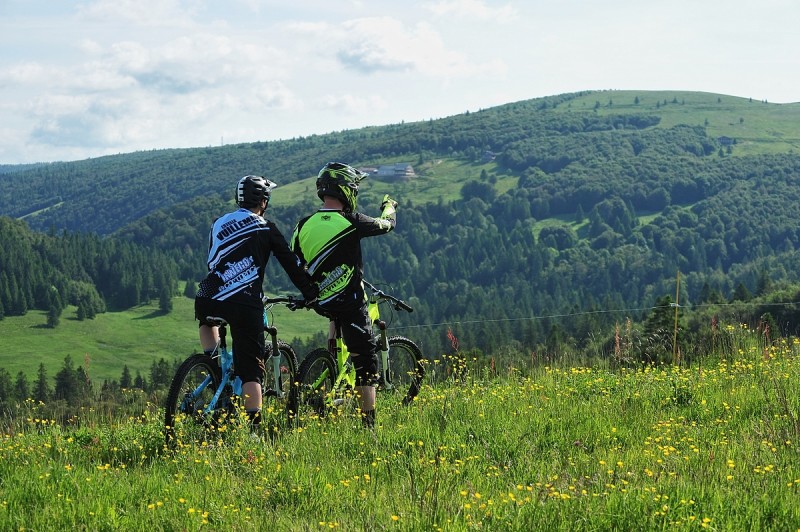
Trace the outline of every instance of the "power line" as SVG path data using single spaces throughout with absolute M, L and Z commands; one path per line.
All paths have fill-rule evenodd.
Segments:
M 673 303 L 669 305 L 635 308 L 613 309 L 605 309 L 536 316 L 517 317 L 513 318 L 475 319 L 411 325 L 401 326 L 393 326 L 393 330 L 429 328 L 456 325 L 470 325 L 482 323 L 494 323 L 528 321 L 574 317 L 601 314 L 628 313 L 659 310 L 659 309 L 682 308 L 692 310 L 709 307 L 728 307 L 742 305 L 742 301 L 724 303 L 706 303 L 686 306 Z M 800 301 L 793 301 L 789 302 L 769 303 L 760 303 L 756 306 L 765 307 L 773 307 L 797 305 Z

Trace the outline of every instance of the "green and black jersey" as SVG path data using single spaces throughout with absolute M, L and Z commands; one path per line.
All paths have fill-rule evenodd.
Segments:
M 394 229 L 396 222 L 395 208 L 390 204 L 385 204 L 381 216 L 376 219 L 360 213 L 350 213 L 329 209 L 321 209 L 312 215 L 303 219 L 297 224 L 292 239 L 292 249 L 306 267 L 313 282 L 319 286 L 319 304 L 324 307 L 340 309 L 360 307 L 363 303 L 365 296 L 362 284 L 363 272 L 362 256 L 360 239 L 387 233 Z

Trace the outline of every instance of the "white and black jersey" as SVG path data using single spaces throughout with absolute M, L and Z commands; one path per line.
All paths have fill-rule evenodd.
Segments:
M 215 220 L 212 226 L 209 238 L 209 250 L 207 262 L 209 273 L 200 283 L 197 297 L 234 302 L 250 306 L 261 307 L 262 289 L 265 267 L 271 254 L 275 255 L 295 286 L 300 289 L 304 296 L 314 295 L 316 291 L 311 285 L 307 274 L 301 266 L 297 257 L 290 249 L 285 239 L 274 223 L 244 208 L 240 208 Z

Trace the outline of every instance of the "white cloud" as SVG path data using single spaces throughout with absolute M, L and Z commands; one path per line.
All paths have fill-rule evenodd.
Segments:
M 516 9 L 510 5 L 504 5 L 495 7 L 487 5 L 487 3 L 479 0 L 443 0 L 426 5 L 425 7 L 439 17 L 447 17 L 451 16 L 469 18 L 485 21 L 492 21 L 504 23 L 511 22 L 518 18 L 518 13 Z
M 175 0 L 97 0 L 78 6 L 77 13 L 80 18 L 89 21 L 114 25 L 122 23 L 133 24 L 143 27 L 164 27 L 175 28 L 192 26 L 191 18 L 197 13 L 197 7 L 194 2 Z
M 798 32 L 791 30 L 798 8 L 788 0 L 769 0 L 756 11 L 742 0 L 698 4 L 682 0 L 670 8 L 631 0 L 539 2 L 514 2 L 510 0 L 353 0 L 334 2 L 327 0 L 234 0 L 222 3 L 205 0 L 83 0 L 79 3 L 31 0 L 3 4 L 4 14 L 0 45 L 0 163 L 69 159 L 142 149 L 215 145 L 223 134 L 226 142 L 265 140 L 443 116 L 529 98 L 579 90 L 613 88 L 708 90 L 780 102 L 799 101 L 796 61 L 788 51 L 799 48 Z
M 364 95 L 346 94 L 339 94 L 337 95 L 329 94 L 320 99 L 316 107 L 319 108 L 339 111 L 350 114 L 366 116 L 386 108 L 388 104 L 381 96 L 368 94 Z
M 438 32 L 426 22 L 421 22 L 410 28 L 399 20 L 391 17 L 373 17 L 347 21 L 334 28 L 329 28 L 323 33 L 325 37 L 319 44 L 322 49 L 333 50 L 338 61 L 347 68 L 363 74 L 374 74 L 384 72 L 393 72 L 421 74 L 434 78 L 448 78 L 469 76 L 482 72 L 494 73 L 502 69 L 500 61 L 478 63 L 462 53 L 448 49 Z M 410 83 L 414 78 L 408 78 Z

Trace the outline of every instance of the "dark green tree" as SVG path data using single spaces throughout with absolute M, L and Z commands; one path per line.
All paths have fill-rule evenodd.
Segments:
M 55 385 L 53 394 L 53 398 L 57 400 L 64 400 L 70 405 L 76 405 L 80 392 L 79 385 L 75 368 L 70 355 L 66 355 L 62 367 L 55 376 Z
M 168 286 L 163 286 L 160 291 L 159 302 L 159 307 L 160 311 L 164 314 L 170 313 L 173 309 L 173 302 L 172 295 L 171 291 Z
M 48 297 L 47 326 L 51 328 L 54 328 L 58 326 L 60 322 L 60 317 L 63 310 L 63 304 L 57 288 L 55 286 L 51 286 L 47 293 Z
M 772 290 L 773 283 L 771 278 L 769 274 L 766 269 L 761 269 L 759 272 L 757 282 L 755 294 L 757 296 L 762 296 L 766 294 Z
M 133 386 L 141 390 L 147 390 L 148 384 L 145 378 L 141 374 L 139 370 L 137 370 L 136 375 Z
M 197 283 L 190 279 L 187 279 L 185 285 L 184 292 L 184 296 L 190 299 L 194 299 L 196 295 L 197 289 Z
M 671 296 L 666 295 L 657 299 L 652 311 L 644 323 L 645 345 L 643 352 L 645 362 L 656 363 L 670 361 L 673 353 L 676 328 L 676 307 Z M 678 313 L 678 321 L 677 326 L 680 331 L 681 310 L 677 307 Z
M 119 383 L 119 387 L 126 389 L 130 389 L 133 383 L 130 371 L 127 365 L 124 365 L 123 368 Z
M 153 360 L 150 370 L 150 380 L 149 382 L 151 391 L 165 388 L 169 386 L 171 382 L 173 374 L 171 366 L 164 358 L 161 358 L 157 361 Z
M 0 368 L 0 405 L 11 403 L 14 395 L 13 382 L 11 376 L 5 368 Z
M 730 301 L 733 302 L 737 301 L 741 301 L 746 302 L 752 299 L 752 295 L 742 281 L 736 287 Z
M 702 287 L 700 293 L 698 297 L 698 302 L 701 304 L 720 304 L 726 302 L 724 296 L 721 291 L 715 288 L 712 288 L 708 282 L 705 282 Z
M 78 388 L 78 404 L 83 401 L 83 402 L 90 401 L 93 397 L 94 393 L 92 381 L 86 369 L 82 366 L 78 366 L 75 371 L 77 388 Z
M 40 363 L 37 373 L 37 378 L 32 391 L 32 397 L 36 402 L 47 403 L 52 396 L 52 390 L 47 377 L 47 372 L 44 363 Z
M 16 376 L 14 384 L 14 397 L 17 401 L 22 402 L 30 398 L 31 397 L 30 390 L 30 386 L 26 375 L 23 371 L 19 371 Z

